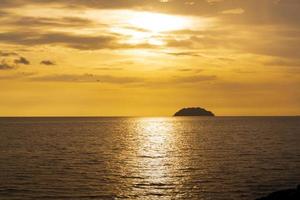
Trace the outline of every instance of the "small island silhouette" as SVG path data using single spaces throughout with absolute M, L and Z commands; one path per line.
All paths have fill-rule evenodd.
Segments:
M 299 186 L 295 189 L 291 189 L 283 190 L 275 192 L 272 193 L 265 197 L 257 199 L 258 200 L 299 200 L 300 198 L 300 185 L 297 185 Z
M 198 107 L 191 107 L 189 108 L 184 108 L 180 110 L 174 114 L 175 118 L 177 116 L 216 116 L 211 111 L 207 111 L 206 109 Z

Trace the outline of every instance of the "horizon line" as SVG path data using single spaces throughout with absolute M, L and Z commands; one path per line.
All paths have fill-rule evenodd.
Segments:
M 142 116 L 133 116 L 135 115 L 129 116 L 117 116 L 111 115 L 113 116 L 107 115 L 109 116 L 87 115 L 64 115 L 43 115 L 23 116 L 0 116 L 0 118 L 161 118 L 174 117 L 178 118 L 183 117 L 206 117 L 210 118 L 219 117 L 300 117 L 300 113 L 299 115 L 226 115 L 206 116 L 175 116 L 171 115 L 165 116 L 146 116 L 148 115 Z

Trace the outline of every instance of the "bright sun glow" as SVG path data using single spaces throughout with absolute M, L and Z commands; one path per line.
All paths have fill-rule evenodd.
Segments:
M 189 24 L 187 19 L 181 17 L 168 15 L 164 14 L 154 13 L 144 12 L 140 12 L 142 13 L 135 13 L 129 22 L 132 26 L 143 29 L 148 30 L 146 31 L 157 32 L 155 33 L 170 31 L 179 30 L 184 28 L 188 26 L 188 24 Z

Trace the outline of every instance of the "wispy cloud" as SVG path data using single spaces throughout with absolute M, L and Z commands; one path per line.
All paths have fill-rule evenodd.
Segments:
M 34 45 L 57 44 L 63 45 L 69 47 L 80 49 L 97 49 L 112 48 L 116 45 L 115 42 L 116 38 L 111 36 L 95 36 L 73 35 L 65 33 L 43 33 L 35 32 L 37 33 L 27 32 L 6 32 L 4 33 L 0 33 L 0 41 L 4 43 L 22 45 L 30 45 L 34 46 Z
M 88 50 L 111 49 L 122 49 L 145 48 L 152 48 L 150 47 L 156 48 L 152 45 L 147 43 L 134 44 L 130 44 L 122 43 L 119 41 L 122 40 L 122 36 L 111 35 L 111 34 L 95 36 L 93 35 L 78 35 L 66 33 L 59 33 L 61 32 L 53 33 L 31 32 L 4 32 L 0 34 L 0 42 L 10 44 L 31 46 L 44 45 L 58 45 L 72 48 L 82 50 Z
M 185 84 L 194 83 L 206 81 L 212 81 L 217 79 L 217 76 L 213 75 L 194 75 L 190 76 L 178 76 L 174 77 L 172 81 L 175 83 L 187 83 Z
M 203 75 L 199 74 L 195 75 L 173 76 L 163 79 L 159 79 L 147 78 L 140 76 L 125 76 L 93 74 L 63 74 L 41 75 L 35 74 L 28 76 L 24 76 L 27 81 L 42 82 L 61 82 L 80 83 L 113 84 L 125 85 L 129 85 L 139 87 L 163 86 L 170 85 L 187 85 L 200 83 L 202 82 L 213 81 L 217 80 L 217 76 L 211 75 Z
M 169 52 L 165 54 L 176 56 L 188 56 L 197 57 L 201 57 L 201 53 L 200 55 L 198 52 Z
M 30 80 L 32 81 L 53 82 L 63 82 L 92 83 L 101 83 L 120 84 L 130 84 L 139 83 L 144 81 L 144 79 L 136 77 L 115 76 L 110 75 L 106 75 L 86 74 L 57 74 L 55 75 L 50 75 L 31 77 Z
M 78 17 L 60 17 L 62 18 L 55 17 L 51 18 L 41 17 L 29 17 L 19 16 L 15 15 L 17 16 L 12 16 L 9 18 L 3 19 L 1 22 L 2 25 L 7 25 L 20 28 L 23 27 L 37 28 L 54 27 L 83 27 L 96 25 L 95 21 Z
M 269 61 L 268 61 L 264 63 L 265 65 L 272 66 L 288 67 L 300 67 L 300 60 L 298 59 L 274 59 Z

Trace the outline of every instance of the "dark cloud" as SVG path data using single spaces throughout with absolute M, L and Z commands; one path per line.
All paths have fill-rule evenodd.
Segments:
M 161 12 L 176 14 L 189 15 L 204 16 L 213 17 L 218 15 L 222 15 L 223 11 L 238 9 L 243 9 L 244 13 L 238 16 L 232 15 L 223 15 L 221 19 L 227 20 L 228 19 L 238 22 L 251 23 L 253 22 L 262 24 L 271 23 L 271 24 L 278 23 L 295 23 L 300 25 L 300 15 L 299 11 L 300 5 L 299 0 L 199 0 L 195 1 L 181 0 L 171 0 L 163 4 L 160 0 L 83 0 L 9 0 L 1 0 L 0 8 L 14 7 L 32 4 L 38 4 L 46 6 L 52 5 L 60 5 L 65 8 L 75 9 L 74 7 L 83 9 L 87 8 L 110 9 L 128 9 L 143 10 Z
M 65 33 L 51 33 L 29 32 L 5 32 L 0 34 L 0 42 L 9 44 L 22 45 L 32 46 L 39 45 L 60 45 L 72 48 L 83 50 L 89 50 L 108 49 L 145 48 L 155 48 L 156 46 L 146 43 L 138 44 L 134 45 L 126 44 L 120 44 L 119 41 L 123 36 L 111 35 L 90 36 L 84 35 L 76 35 Z
M 15 66 L 9 64 L 4 60 L 2 60 L 0 64 L 0 70 L 10 70 L 15 69 Z
M 221 50 L 226 51 L 230 51 L 236 53 L 249 53 L 267 56 L 271 56 L 296 59 L 300 57 L 300 42 L 299 33 L 300 29 L 284 26 L 280 28 L 275 26 L 257 27 L 253 27 L 250 29 L 246 26 L 226 26 L 222 28 L 219 28 L 213 31 L 199 31 L 195 32 L 187 30 L 184 30 L 180 32 L 175 32 L 176 35 L 184 34 L 184 39 L 179 38 L 171 39 L 166 39 L 167 43 L 167 46 L 180 49 L 185 49 L 186 51 L 166 53 L 175 56 L 200 56 L 209 51 Z M 171 35 L 167 38 L 172 38 Z
M 166 54 L 169 54 L 167 55 L 180 56 L 189 56 L 198 57 L 202 57 L 199 53 L 195 52 L 170 52 Z
M 196 1 L 180 0 L 171 0 L 166 3 L 156 0 L 64 0 L 1 0 L 0 8 L 16 7 L 25 5 L 36 4 L 43 6 L 55 5 L 58 8 L 74 8 L 74 6 L 80 9 L 96 8 L 103 9 L 129 9 L 144 10 L 177 14 L 200 16 L 217 19 L 217 25 L 206 30 L 183 30 L 166 33 L 165 37 L 161 39 L 167 42 L 166 46 L 174 48 L 181 48 L 183 52 L 168 53 L 169 55 L 178 56 L 200 56 L 200 54 L 192 52 L 187 52 L 188 50 L 195 51 L 206 50 L 225 49 L 233 52 L 258 54 L 272 56 L 296 58 L 300 56 L 299 46 L 300 42 L 299 36 L 300 24 L 300 0 L 200 0 Z M 111 34 L 103 34 L 98 36 L 86 35 L 78 35 L 67 33 L 46 32 L 50 29 L 45 29 L 38 31 L 36 29 L 31 32 L 24 31 L 26 29 L 0 33 L 0 43 L 32 46 L 37 45 L 59 45 L 82 50 L 141 48 L 160 48 L 146 43 L 136 45 L 120 44 L 120 41 L 126 41 L 126 36 Z M 11 17 L 3 21 L 14 26 L 27 26 L 35 28 L 45 26 L 61 27 L 68 26 L 79 27 L 96 23 L 86 19 L 73 17 L 53 19 L 55 18 L 23 17 L 20 16 L 15 18 Z M 223 11 L 233 10 L 235 9 L 241 9 L 245 11 L 241 14 L 227 15 L 222 14 Z M 128 26 L 129 29 L 136 29 L 136 31 L 147 31 L 142 29 Z M 272 30 L 267 33 L 267 29 Z
M 34 17 L 26 17 L 22 16 L 22 17 L 17 16 L 13 16 L 13 17 L 8 18 L 1 21 L 2 26 L 3 24 L 8 25 L 22 27 L 29 27 L 31 28 L 36 27 L 40 28 L 41 27 L 77 27 L 90 26 L 95 25 L 95 22 L 90 20 L 77 17 L 72 17 L 54 18 Z
M 10 13 L 8 13 L 4 11 L 1 11 L 0 9 L 0 17 L 4 17 L 8 15 Z
M 147 6 L 159 5 L 160 4 L 158 0 L 125 0 L 127 1 L 121 0 L 108 0 L 110 1 L 104 0 L 12 0 L 14 1 L 8 0 L 1 0 L 1 7 L 5 8 L 10 7 L 22 6 L 27 3 L 28 4 L 34 4 L 49 5 L 54 4 L 56 5 L 61 4 L 61 6 L 73 8 L 75 7 L 78 8 L 96 8 L 109 9 L 130 8 L 139 8 Z
M 260 25 L 272 25 L 276 24 L 285 25 L 293 25 L 300 26 L 300 15 L 299 11 L 300 7 L 300 1 L 296 0 L 282 0 L 278 1 L 270 0 L 240 0 L 236 1 L 235 5 L 244 9 L 246 11 L 240 16 L 229 16 L 229 20 L 231 23 L 234 22 L 246 24 Z
M 45 65 L 56 65 L 55 62 L 48 60 L 44 60 L 40 62 L 40 64 Z
M 245 13 L 241 16 L 236 16 L 236 20 L 243 18 L 242 20 L 246 21 L 250 20 L 264 23 L 268 22 L 272 23 L 272 20 L 279 19 L 279 22 L 294 22 L 299 23 L 299 10 L 300 4 L 298 0 L 222 0 L 218 1 L 204 0 L 191 1 L 183 0 L 172 0 L 166 3 L 162 3 L 161 1 L 157 0 L 104 0 L 12 0 L 14 1 L 6 0 L 1 0 L 1 7 L 13 7 L 31 4 L 44 4 L 42 5 L 60 4 L 61 6 L 73 8 L 75 7 L 80 8 L 118 9 L 131 9 L 164 12 L 176 14 L 194 15 L 201 16 L 214 16 L 226 10 L 241 9 L 245 10 Z M 273 23 L 277 23 L 274 20 Z
M 0 9 L 13 7 L 22 6 L 22 3 L 24 3 L 23 0 L 13 0 L 15 1 L 9 0 L 1 0 Z M 30 3 L 34 3 L 32 2 L 30 1 Z
M 16 64 L 20 64 L 27 65 L 31 64 L 29 63 L 31 62 L 24 57 L 20 57 L 19 59 L 15 59 L 14 62 Z
M 182 69 L 178 69 L 178 71 L 183 72 L 191 72 L 195 70 L 192 68 L 180 68 Z
M 73 48 L 85 50 L 92 49 L 97 49 L 114 48 L 117 46 L 116 42 L 116 38 L 112 36 L 94 36 L 74 35 L 63 33 L 44 33 L 22 32 L 7 32 L 3 33 L 0 33 L 0 41 L 4 43 L 22 45 L 27 45 L 32 46 L 36 45 L 57 44 L 62 45 Z
M 18 54 L 14 52 L 2 51 L 0 51 L 0 56 L 5 57 L 14 56 L 18 56 Z

